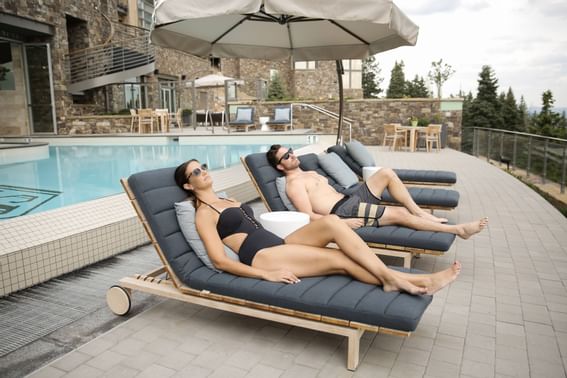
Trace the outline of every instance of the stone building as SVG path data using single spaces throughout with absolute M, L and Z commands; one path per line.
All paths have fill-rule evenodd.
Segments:
M 0 136 L 17 135 L 129 132 L 129 120 L 115 114 L 129 114 L 129 109 L 142 108 L 167 108 L 173 114 L 180 107 L 189 107 L 188 93 L 185 81 L 221 70 L 225 76 L 244 79 L 245 83 L 240 91 L 250 100 L 262 95 L 262 83 L 268 83 L 276 74 L 282 79 L 290 98 L 319 100 L 324 99 L 336 99 L 338 95 L 334 62 L 294 62 L 290 60 L 276 62 L 241 59 L 202 59 L 177 51 L 153 46 L 148 43 L 154 0 L 85 0 L 74 2 L 51 0 L 1 0 L 0 5 L 0 112 L 4 115 L 0 127 Z M 362 98 L 360 61 L 345 61 L 345 97 Z M 102 115 L 95 123 L 86 123 L 82 118 Z

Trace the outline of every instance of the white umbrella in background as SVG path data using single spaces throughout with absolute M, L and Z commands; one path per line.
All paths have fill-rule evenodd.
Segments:
M 194 80 L 196 88 L 205 87 L 217 87 L 224 86 L 226 80 L 234 81 L 239 85 L 243 84 L 243 80 L 236 80 L 233 78 L 225 76 L 221 74 L 211 74 L 196 79 Z
M 363 59 L 371 55 L 405 45 L 415 45 L 419 28 L 390 0 L 227 0 L 221 1 L 199 0 L 158 0 L 154 13 L 155 24 L 151 34 L 151 41 L 158 45 L 183 51 L 202 57 L 223 57 L 280 60 L 291 56 L 295 61 L 336 60 L 339 86 L 339 125 L 337 144 L 341 139 L 343 112 L 342 59 Z

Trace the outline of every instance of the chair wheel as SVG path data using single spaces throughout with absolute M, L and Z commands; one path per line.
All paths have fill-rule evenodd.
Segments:
M 106 297 L 107 303 L 112 312 L 117 315 L 121 316 L 125 315 L 130 311 L 131 305 L 131 301 L 129 291 L 118 285 L 112 285 L 107 291 Z

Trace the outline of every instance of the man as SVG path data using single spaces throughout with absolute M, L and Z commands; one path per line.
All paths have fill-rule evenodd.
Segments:
M 314 220 L 329 214 L 335 214 L 341 218 L 353 229 L 363 226 L 399 225 L 419 230 L 449 232 L 465 239 L 481 231 L 488 224 L 488 218 L 483 218 L 475 222 L 453 225 L 445 224 L 447 219 L 437 217 L 423 210 L 414 202 L 407 189 L 392 169 L 388 168 L 382 168 L 361 185 L 356 192 L 348 196 L 338 192 L 328 184 L 328 180 L 314 171 L 304 171 L 299 167 L 300 163 L 291 148 L 287 148 L 277 144 L 272 146 L 267 153 L 267 158 L 271 165 L 285 174 L 286 178 L 286 193 L 293 204 L 299 211 L 309 214 L 310 218 Z M 386 188 L 393 197 L 404 206 L 380 206 L 381 195 Z

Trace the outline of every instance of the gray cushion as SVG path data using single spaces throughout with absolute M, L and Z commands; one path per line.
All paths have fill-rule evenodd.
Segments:
M 276 108 L 275 111 L 274 121 L 277 122 L 282 122 L 289 121 L 290 119 L 289 114 L 290 116 L 290 109 L 288 108 Z
M 363 167 L 370 166 L 374 166 L 376 165 L 373 157 L 364 145 L 354 139 L 353 141 L 345 144 L 347 150 L 349 154 L 356 161 Z
M 276 177 L 276 187 L 279 195 L 287 209 L 287 210 L 292 211 L 297 211 L 297 210 L 291 201 L 288 197 L 286 191 L 286 176 Z
M 211 261 L 204 245 L 196 229 L 195 218 L 196 211 L 192 201 L 187 200 L 185 201 L 174 203 L 177 219 L 184 237 L 200 259 L 206 266 L 218 272 L 222 270 L 217 269 Z M 239 261 L 238 255 L 235 252 L 225 245 L 224 247 L 226 256 L 236 261 Z M 226 193 L 218 193 L 219 196 L 226 197 Z
M 457 180 L 456 174 L 455 172 L 438 170 L 427 170 L 405 169 L 394 169 L 395 172 L 402 181 L 410 182 L 431 183 L 451 184 L 455 184 Z
M 342 160 L 337 154 L 333 153 L 323 154 L 318 155 L 318 159 L 319 163 L 327 173 L 333 177 L 343 188 L 348 188 L 357 183 L 358 183 L 358 178 Z
M 395 292 L 385 293 L 380 287 L 363 283 L 346 276 L 331 276 L 303 278 L 300 283 L 291 285 L 235 276 L 229 273 L 217 273 L 207 267 L 200 261 L 183 236 L 176 218 L 174 203 L 183 201 L 187 194 L 176 185 L 173 177 L 174 167 L 133 174 L 128 180 L 131 189 L 166 259 L 176 276 L 186 285 L 197 290 L 209 290 L 214 293 L 281 307 L 405 331 L 414 331 L 431 300 L 432 296 L 416 296 Z
M 327 149 L 327 152 L 333 152 L 337 154 L 348 166 L 352 171 L 360 177 L 363 175 L 362 168 L 359 163 L 354 160 L 348 153 L 345 147 L 341 145 L 333 145 Z
M 250 121 L 252 118 L 252 109 L 250 108 L 238 108 L 237 111 L 236 118 L 236 122 L 241 122 Z

